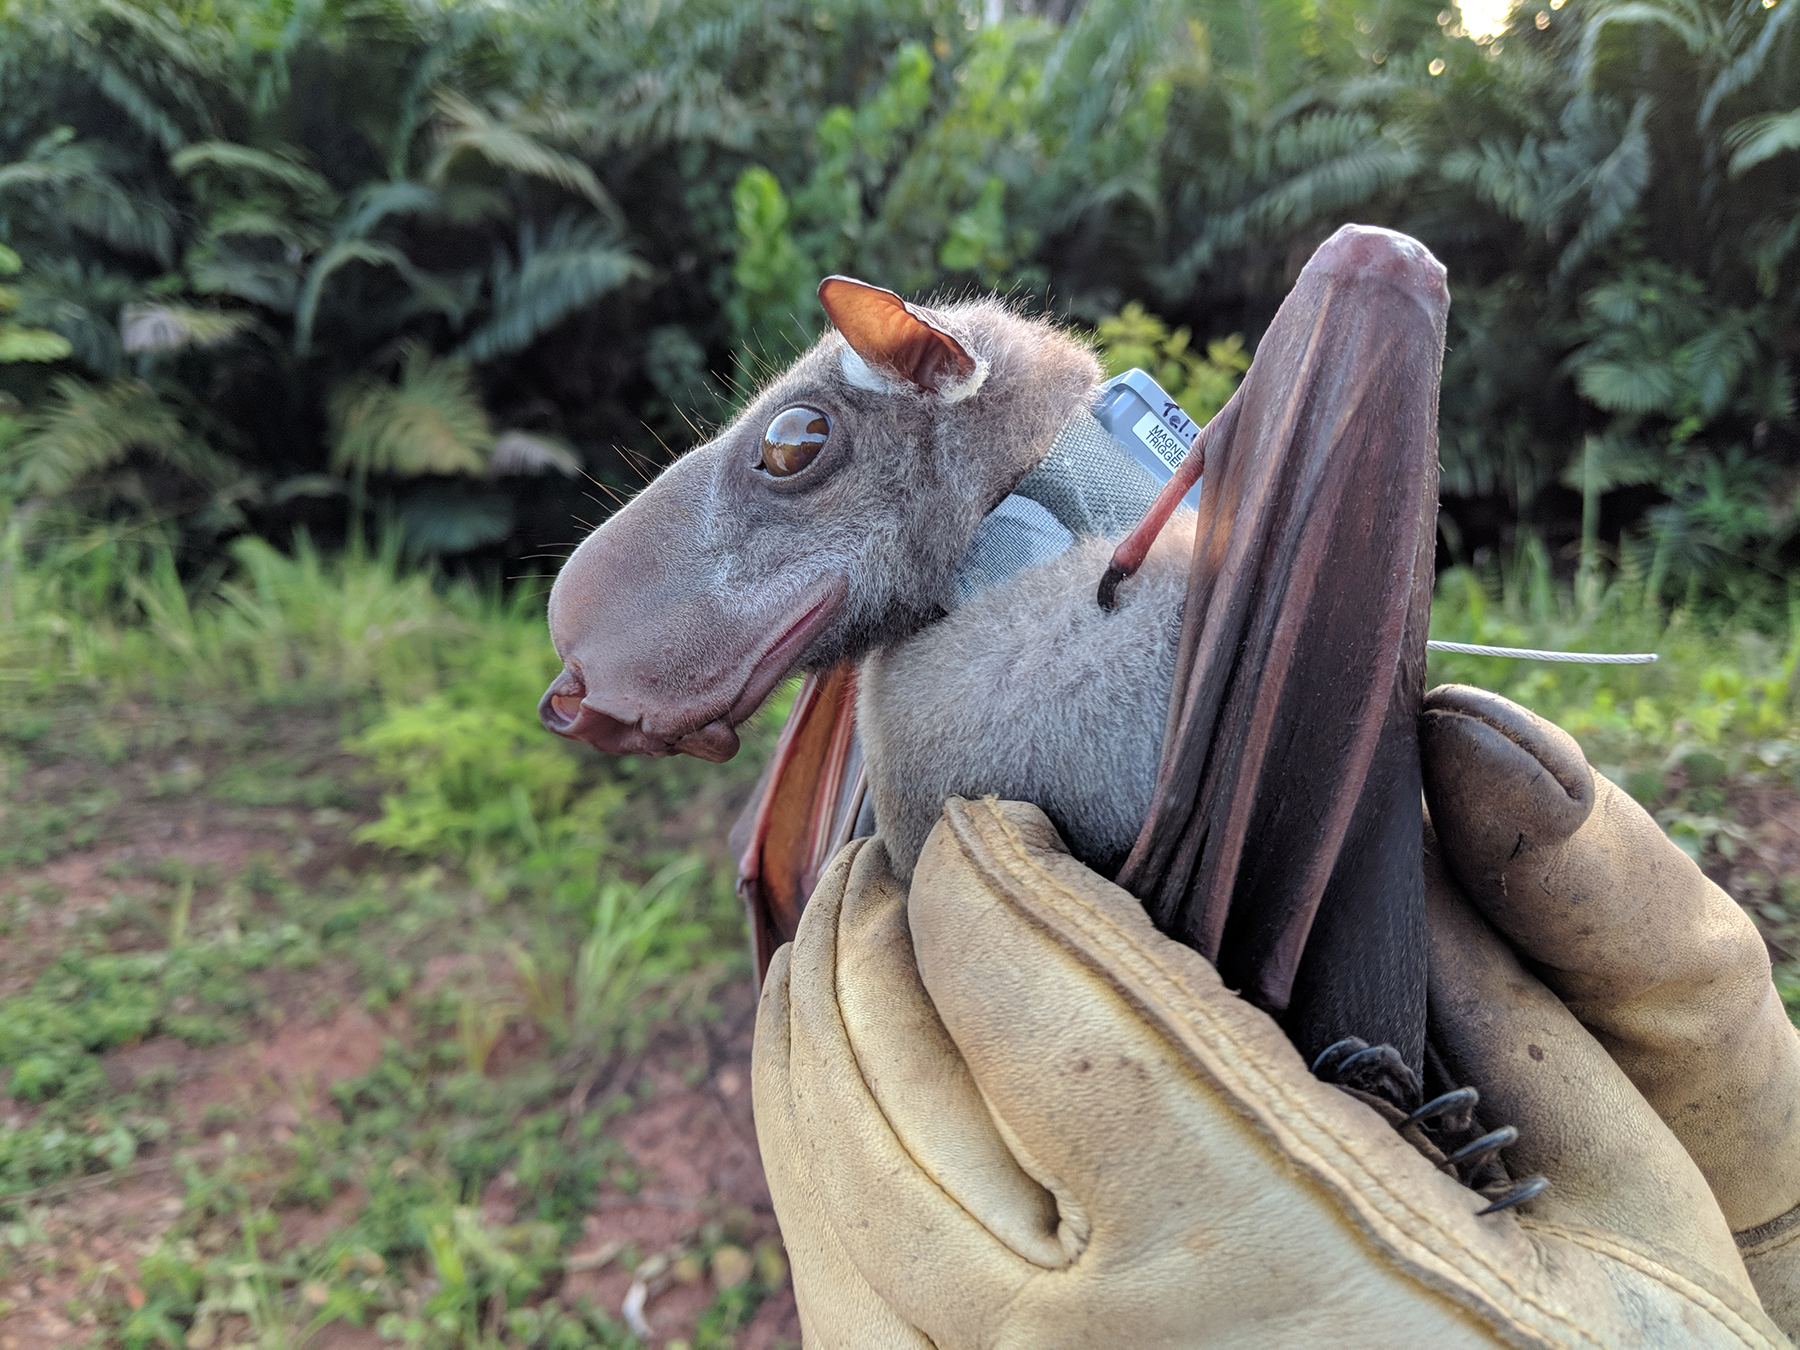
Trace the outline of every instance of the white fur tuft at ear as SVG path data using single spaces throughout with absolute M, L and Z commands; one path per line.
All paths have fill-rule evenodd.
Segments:
M 939 391 L 939 397 L 948 404 L 962 401 L 974 395 L 983 385 L 990 368 L 989 362 L 981 358 L 976 358 L 974 370 L 967 378 Z
M 900 386 L 868 363 L 846 342 L 840 354 L 840 368 L 845 379 L 852 387 L 876 393 L 895 393 Z
M 840 369 L 847 383 L 856 388 L 878 393 L 897 393 L 903 386 L 865 361 L 854 349 L 846 345 L 840 353 Z M 975 394 L 984 384 L 991 365 L 985 359 L 977 358 L 974 370 L 967 378 L 938 391 L 938 396 L 946 403 L 960 402 Z

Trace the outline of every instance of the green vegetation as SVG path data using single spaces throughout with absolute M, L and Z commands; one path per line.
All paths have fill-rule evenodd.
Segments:
M 1440 578 L 1433 608 L 1432 636 L 1455 641 L 1602 653 L 1655 652 L 1662 658 L 1653 665 L 1603 666 L 1436 654 L 1430 659 L 1428 683 L 1462 682 L 1496 690 L 1539 712 L 1574 734 L 1595 766 L 1649 809 L 1671 838 L 1731 892 L 1758 920 L 1777 962 L 1777 983 L 1792 1014 L 1800 1015 L 1800 834 L 1790 810 L 1800 787 L 1800 593 L 1791 596 L 1784 619 L 1747 613 L 1722 622 L 1716 615 L 1661 608 L 1629 559 L 1609 584 L 1588 571 L 1572 586 L 1557 581 L 1545 548 L 1530 539 L 1504 567 L 1452 569 Z
M 0 491 L 40 544 L 69 539 L 97 514 L 180 540 L 182 575 L 196 577 L 245 531 L 283 538 L 300 522 L 333 549 L 363 522 L 390 520 L 409 556 L 517 562 L 568 536 L 581 470 L 625 490 L 817 331 L 816 280 L 839 269 L 908 291 L 999 287 L 1083 325 L 1166 323 L 1199 352 L 1237 332 L 1253 343 L 1310 248 L 1345 218 L 1389 223 L 1423 237 L 1448 263 L 1456 299 L 1443 403 L 1447 538 L 1462 558 L 1514 545 L 1513 524 L 1635 558 L 1647 593 L 1667 606 L 1778 598 L 1794 564 L 1794 397 L 1800 0 L 1522 0 L 1502 36 L 1474 40 L 1439 0 L 1088 0 L 1065 22 L 948 0 L 777 0 L 767 3 L 292 6 L 267 0 L 173 7 L 141 0 L 10 0 L 0 23 L 0 268 L 16 271 L 0 294 Z
M 234 545 L 229 568 L 184 591 L 166 554 L 93 538 L 48 566 L 29 562 L 15 536 L 0 576 L 0 821 L 0 921 L 7 935 L 0 1037 L 0 1195 L 13 1217 L 0 1265 L 52 1272 L 71 1258 L 86 1272 L 63 1313 L 104 1346 L 303 1345 L 336 1319 L 373 1326 L 394 1343 L 429 1347 L 641 1345 L 613 1308 L 555 1297 L 571 1265 L 715 1286 L 692 1345 L 725 1346 L 785 1274 L 769 1225 L 723 1203 L 667 1247 L 573 1257 L 601 1195 L 627 1199 L 656 1183 L 612 1135 L 618 1119 L 653 1102 L 671 1033 L 680 1082 L 709 1072 L 705 1044 L 726 1000 L 745 1015 L 749 963 L 721 835 L 770 735 L 760 723 L 738 765 L 612 763 L 541 733 L 532 710 L 552 667 L 539 606 L 399 571 L 397 547 L 325 561 L 303 544 L 289 557 L 248 538 Z M 44 1203 L 102 1176 L 161 1178 L 174 1207 L 139 1260 L 114 1272 L 46 1240 Z M 326 1086 L 290 1078 L 272 1100 L 259 1088 L 202 1107 L 182 1095 L 199 1067 L 276 1045 L 296 1019 L 360 1041 L 365 1065 Z M 190 814 L 259 845 L 233 866 L 193 861 L 180 841 L 152 861 L 140 846 L 157 821 Z M 63 864 L 95 855 L 112 859 L 79 896 L 47 879 Z M 337 1216 L 323 1237 L 294 1241 L 294 1221 L 329 1206 Z M 151 1068 L 131 1069 L 136 1048 L 162 1050 Z

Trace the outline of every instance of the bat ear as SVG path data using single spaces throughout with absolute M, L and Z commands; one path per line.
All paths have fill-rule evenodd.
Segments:
M 828 276 L 819 286 L 819 298 L 832 324 L 866 363 L 931 392 L 944 393 L 966 383 L 977 372 L 978 362 L 956 339 L 894 292 L 845 276 Z

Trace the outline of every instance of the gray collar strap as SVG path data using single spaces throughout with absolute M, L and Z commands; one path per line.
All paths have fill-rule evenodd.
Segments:
M 1140 521 L 1159 491 L 1159 485 L 1083 404 L 1068 418 L 1043 459 L 1020 480 L 1011 493 L 981 522 L 955 573 L 956 603 L 963 603 L 979 591 L 1007 579 L 1030 566 L 1062 554 L 1080 537 L 1120 538 Z

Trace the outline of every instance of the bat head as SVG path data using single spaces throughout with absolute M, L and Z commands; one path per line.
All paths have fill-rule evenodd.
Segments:
M 982 519 L 1047 451 L 1058 429 L 1087 395 L 1100 373 L 1088 349 L 1046 323 L 1024 318 L 993 299 L 928 310 L 861 281 L 831 276 L 818 292 L 834 327 L 787 371 L 775 378 L 720 435 L 679 459 L 580 545 L 559 573 L 548 604 L 551 635 L 564 667 L 539 704 L 546 728 L 612 753 L 685 754 L 723 762 L 739 747 L 735 730 L 790 672 L 827 666 L 918 630 L 953 604 L 953 571 Z

